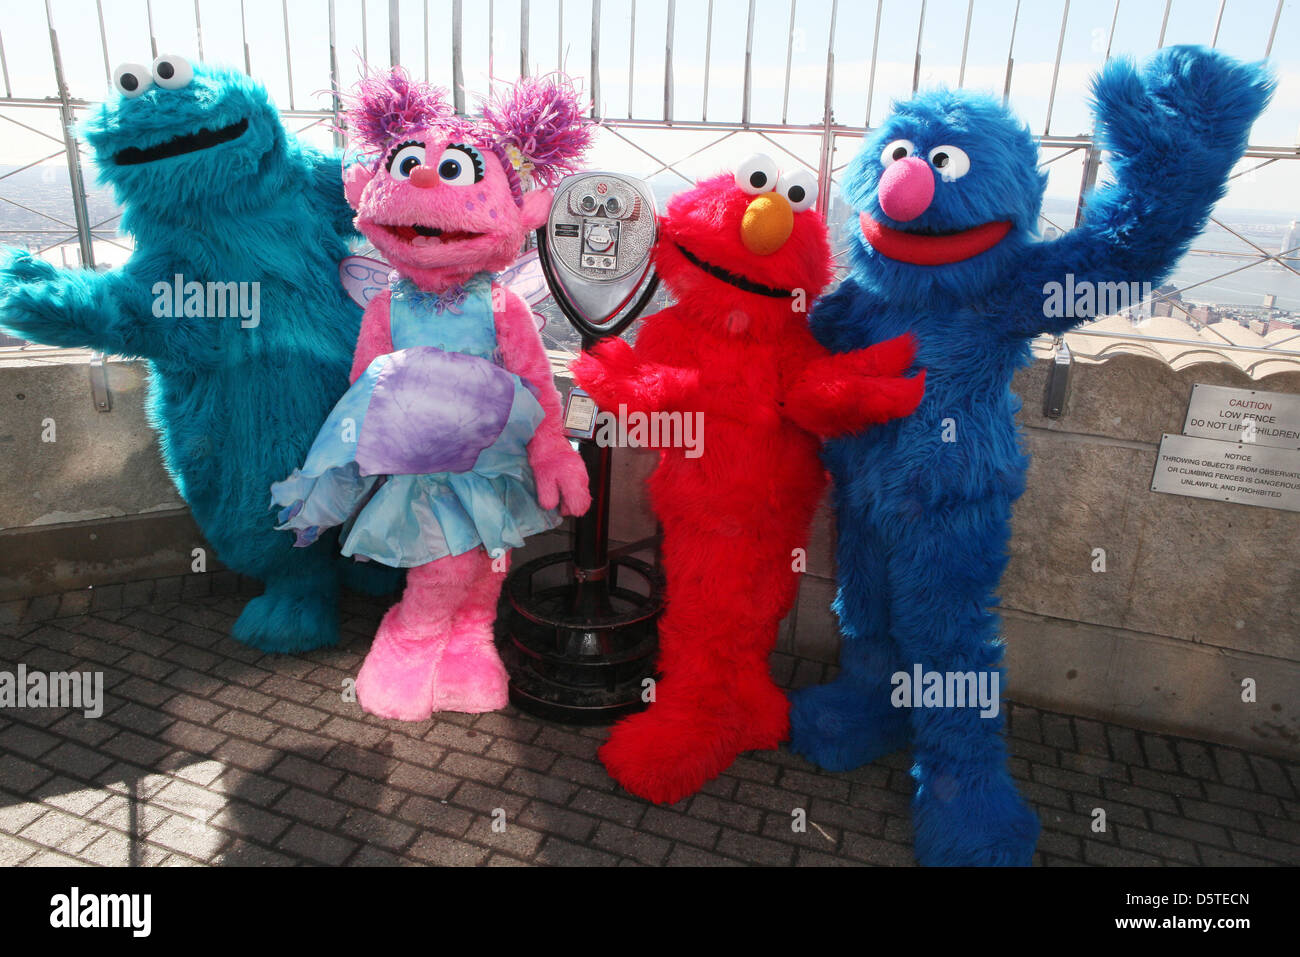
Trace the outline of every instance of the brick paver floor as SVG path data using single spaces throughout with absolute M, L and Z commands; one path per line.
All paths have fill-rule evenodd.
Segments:
M 511 710 L 482 716 L 444 715 L 419 725 L 376 719 L 343 699 L 344 680 L 354 678 L 384 605 L 347 597 L 342 647 L 294 657 L 265 656 L 226 637 L 244 601 L 240 581 L 228 572 L 112 587 L 0 605 L 0 670 L 103 671 L 107 695 L 102 718 L 54 709 L 0 709 L 0 864 L 647 864 L 913 864 L 908 808 L 911 783 L 903 753 L 846 774 L 823 773 L 787 751 L 748 754 L 700 793 L 666 809 L 631 797 L 609 779 L 595 755 L 607 731 L 550 725 Z M 1300 863 L 1300 766 L 1240 751 L 1010 704 L 1011 769 L 1044 825 L 1036 861 L 1046 865 L 1255 865 Z M 776 655 L 774 665 L 786 684 L 820 680 L 820 665 Z M 1096 808 L 1105 810 L 1105 832 L 1092 831 Z M 800 808 L 807 827 L 794 829 Z

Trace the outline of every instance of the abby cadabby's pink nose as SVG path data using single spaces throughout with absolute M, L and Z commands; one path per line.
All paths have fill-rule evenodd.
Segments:
M 437 185 L 439 181 L 437 170 L 431 167 L 422 164 L 414 167 L 411 171 L 409 178 L 412 185 L 418 188 L 430 188 Z
M 913 156 L 892 162 L 881 175 L 878 187 L 879 203 L 886 216 L 903 223 L 919 216 L 928 208 L 934 197 L 935 187 L 934 177 L 929 165 L 924 159 Z

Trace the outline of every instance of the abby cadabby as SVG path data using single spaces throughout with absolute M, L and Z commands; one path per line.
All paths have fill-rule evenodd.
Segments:
M 514 262 L 528 233 L 547 220 L 554 183 L 571 169 L 591 140 L 573 84 L 562 75 L 524 79 L 484 104 L 481 118 L 456 116 L 444 90 L 414 81 L 398 68 L 364 77 L 349 102 L 347 130 L 362 159 L 344 171 L 344 188 L 358 227 L 394 269 L 390 289 L 375 296 L 365 311 L 351 372 L 352 386 L 329 415 L 301 468 L 271 489 L 281 528 L 297 532 L 297 543 L 307 548 L 325 527 L 342 526 L 342 554 L 409 569 L 403 598 L 386 613 L 356 682 L 357 698 L 364 710 L 387 719 L 424 720 L 436 711 L 487 712 L 507 704 L 507 677 L 493 644 L 493 623 L 511 548 L 587 509 L 591 499 L 584 465 L 562 434 L 560 400 L 530 308 L 493 277 Z

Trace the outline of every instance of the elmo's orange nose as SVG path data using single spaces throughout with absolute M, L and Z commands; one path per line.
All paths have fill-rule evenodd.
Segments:
M 741 230 L 742 242 L 749 251 L 757 255 L 769 255 L 779 250 L 791 234 L 793 227 L 793 212 L 787 200 L 778 193 L 766 193 L 757 197 L 749 204 L 742 219 Z

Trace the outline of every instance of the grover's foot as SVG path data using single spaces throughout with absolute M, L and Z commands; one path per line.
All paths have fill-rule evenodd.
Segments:
M 409 721 L 426 720 L 432 716 L 434 696 L 434 672 L 438 666 L 446 640 L 445 634 L 432 633 L 411 627 L 402 618 L 403 607 L 401 602 L 389 609 L 382 620 L 371 648 L 359 672 L 356 687 L 358 701 L 364 710 L 379 717 Z
M 486 713 L 504 708 L 508 702 L 508 676 L 491 639 L 491 632 L 480 625 L 460 625 L 453 630 L 434 676 L 432 710 L 468 713 Z
M 720 696 L 733 693 L 728 689 L 676 689 L 677 697 L 666 697 L 661 683 L 658 702 L 644 712 L 632 716 L 617 724 L 598 754 L 611 776 L 627 791 L 655 803 L 672 804 L 698 791 L 704 783 L 726 770 L 739 754 L 750 749 L 775 749 L 789 735 L 788 702 L 775 686 L 750 696 L 750 700 L 720 700 Z
M 917 791 L 913 803 L 916 858 L 924 866 L 1027 866 L 1031 864 L 1040 826 L 1036 814 L 1023 802 L 1005 770 L 969 772 L 956 767 L 923 769 L 919 765 L 912 770 L 917 780 Z
M 264 594 L 250 600 L 234 624 L 231 634 L 236 640 L 267 652 L 280 653 L 296 653 L 334 645 L 340 638 L 337 605 L 337 593 L 333 582 L 324 583 L 316 579 L 296 580 L 287 583 L 282 581 L 268 582 Z
M 886 689 L 877 689 L 870 694 L 860 685 L 842 677 L 827 684 L 800 689 L 791 693 L 791 749 L 827 771 L 846 771 L 861 766 L 907 746 L 910 739 L 910 722 L 907 710 L 891 707 Z

